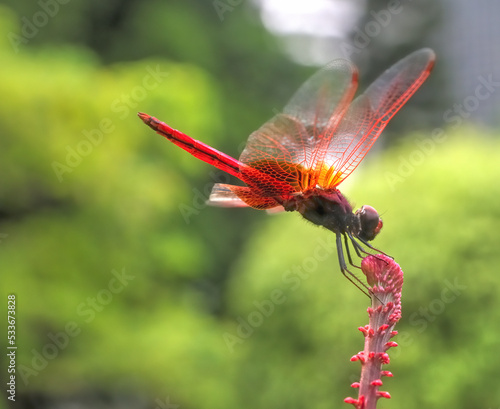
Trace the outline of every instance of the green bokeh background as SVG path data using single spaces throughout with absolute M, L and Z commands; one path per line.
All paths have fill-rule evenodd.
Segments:
M 78 44 L 79 2 L 72 5 L 75 36 L 60 44 L 50 40 L 51 30 L 62 30 L 69 21 L 57 18 L 30 43 L 14 52 L 7 33 L 19 32 L 19 17 L 30 12 L 0 7 L 0 175 L 0 254 L 2 302 L 13 292 L 17 303 L 17 408 L 69 407 L 77 401 L 81 407 L 186 408 L 341 408 L 345 397 L 356 393 L 348 386 L 359 378 L 359 365 L 348 360 L 363 347 L 363 338 L 357 327 L 366 324 L 367 298 L 339 275 L 332 234 L 305 222 L 296 214 L 269 215 L 252 209 L 212 209 L 203 204 L 215 180 L 224 180 L 225 176 L 167 143 L 135 118 L 138 110 L 158 116 L 190 135 L 237 157 L 246 136 L 281 107 L 310 69 L 292 66 L 271 36 L 252 20 L 252 10 L 243 5 L 222 23 L 205 24 L 201 2 L 198 9 L 174 2 L 136 4 L 134 23 L 142 38 L 123 31 L 121 41 L 104 40 L 101 49 Z M 434 138 L 431 130 L 410 133 L 372 156 L 341 187 L 356 205 L 371 204 L 383 215 L 384 229 L 374 244 L 394 256 L 405 272 L 403 316 L 389 368 L 396 376 L 383 382 L 393 398 L 379 407 L 409 409 L 427 407 L 486 408 L 499 406 L 498 375 L 500 232 L 499 144 L 495 132 L 463 125 L 456 127 L 442 125 L 440 138 Z M 160 38 L 168 38 L 170 58 L 160 54 Z M 2 353 L 0 379 L 6 379 L 7 361 Z M 162 21 L 175 12 L 177 25 Z M 190 40 L 181 35 L 189 22 Z M 4 396 L 0 408 L 8 407 Z

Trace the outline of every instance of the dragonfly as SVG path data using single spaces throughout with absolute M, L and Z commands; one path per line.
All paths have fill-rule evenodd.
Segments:
M 410 54 L 385 71 L 360 95 L 354 98 L 358 83 L 358 70 L 352 62 L 337 58 L 318 71 L 301 86 L 282 111 L 251 134 L 238 160 L 173 128 L 148 114 L 137 113 L 141 120 L 152 129 L 195 157 L 239 179 L 244 185 L 215 183 L 207 204 L 225 207 L 248 207 L 272 211 L 297 211 L 306 219 L 335 233 L 340 272 L 364 292 L 355 281 L 367 288 L 347 266 L 345 254 L 350 266 L 359 268 L 353 261 L 349 247 L 350 242 L 358 258 L 371 253 L 367 249 L 382 252 L 370 244 L 383 227 L 382 219 L 373 207 L 366 205 L 355 211 L 338 187 L 359 165 L 390 120 L 426 80 L 434 66 L 435 54 L 431 49 L 423 48 Z

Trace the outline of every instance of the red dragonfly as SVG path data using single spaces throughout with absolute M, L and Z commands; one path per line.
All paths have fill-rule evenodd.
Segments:
M 297 211 L 306 219 L 330 230 L 336 234 L 336 243 L 341 272 L 351 281 L 353 277 L 364 286 L 355 275 L 347 269 L 342 242 L 343 236 L 349 263 L 355 267 L 349 249 L 349 240 L 359 258 L 368 253 L 359 242 L 371 249 L 378 251 L 368 243 L 378 234 L 382 227 L 382 221 L 375 209 L 370 206 L 363 206 L 354 213 L 350 204 L 337 188 L 355 169 L 368 152 L 389 121 L 427 79 L 434 64 L 435 54 L 431 49 L 421 49 L 409 55 L 384 72 L 365 92 L 352 101 L 358 84 L 358 70 L 352 63 L 342 59 L 334 60 L 304 83 L 279 115 L 275 116 L 250 135 L 245 148 L 238 160 L 192 138 L 145 113 L 138 114 L 145 124 L 192 155 L 241 180 L 246 186 L 223 184 L 215 184 L 208 203 L 216 206 Z

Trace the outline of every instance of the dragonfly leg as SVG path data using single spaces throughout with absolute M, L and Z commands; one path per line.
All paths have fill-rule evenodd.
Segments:
M 393 259 L 393 258 L 382 251 L 372 246 L 370 243 L 363 239 L 358 237 L 357 239 L 359 240 L 368 247 L 372 250 L 382 254 L 389 257 Z M 359 246 L 359 249 L 366 254 L 370 254 L 362 248 L 363 247 L 358 244 L 360 243 L 355 242 L 355 240 L 349 233 L 352 242 L 354 243 L 354 247 L 356 248 L 356 245 Z M 373 255 L 373 256 L 383 261 L 387 264 L 387 261 L 382 258 L 377 254 Z M 359 257 L 359 252 L 358 255 Z
M 350 252 L 348 240 L 347 236 L 344 234 L 343 233 L 345 247 L 348 260 L 350 265 L 356 268 L 360 268 L 360 267 L 355 265 L 353 262 Z M 355 249 L 355 250 L 358 256 L 361 257 L 361 256 L 356 248 Z
M 394 258 L 384 252 L 374 247 L 367 241 L 363 239 L 358 237 L 357 239 L 363 243 L 365 245 L 372 250 L 373 250 L 386 256 Z
M 361 291 L 370 298 L 370 292 L 368 286 L 364 282 L 348 269 L 345 261 L 342 243 L 342 239 L 340 233 L 336 233 L 336 243 L 339 262 L 341 271 L 344 276 Z M 346 239 L 346 250 L 350 264 L 354 266 L 349 252 L 349 247 Z
M 356 240 L 351 233 L 347 232 L 347 234 L 352 243 L 358 257 L 363 258 L 362 253 L 366 255 L 372 255 L 362 247 Z M 346 235 L 344 235 L 345 242 L 346 246 L 346 249 L 350 263 L 353 267 L 362 268 L 353 264 L 349 252 L 349 247 Z M 372 246 L 366 241 L 360 238 L 358 238 L 361 242 L 367 245 L 370 249 L 386 255 L 385 253 L 377 249 Z M 371 294 L 370 289 L 355 276 L 347 270 L 349 274 L 355 278 L 359 282 L 369 291 L 367 292 Z M 373 256 L 383 261 L 387 264 L 387 261 L 382 258 L 381 259 L 377 253 Z M 366 291 L 360 290 L 364 293 L 367 294 Z M 359 288 L 356 283 L 352 283 L 354 284 Z M 349 281 L 353 282 L 352 280 Z
M 387 254 L 380 250 L 374 247 L 368 242 L 365 240 L 358 237 L 354 238 L 350 232 L 347 233 L 350 239 L 357 254 L 360 258 L 364 257 L 360 254 L 362 253 L 366 255 L 371 255 L 371 253 L 365 250 L 356 240 L 357 239 L 367 246 L 370 249 L 380 253 L 387 256 Z M 372 256 L 374 256 L 382 260 L 384 259 L 379 258 L 376 254 Z
M 370 253 L 364 249 L 364 247 L 359 244 L 356 240 L 358 238 L 356 238 L 349 232 L 347 232 L 347 234 L 351 242 L 352 243 L 358 257 L 363 258 L 363 255 L 369 255 Z M 369 244 L 367 245 L 371 248 L 372 248 Z

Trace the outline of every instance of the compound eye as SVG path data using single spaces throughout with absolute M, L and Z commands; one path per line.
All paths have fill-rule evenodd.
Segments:
M 383 226 L 382 220 L 379 216 L 378 212 L 372 207 L 367 205 L 364 205 L 354 213 L 358 216 L 360 223 L 360 231 L 358 237 L 364 240 L 368 241 L 373 240 L 380 231 Z

